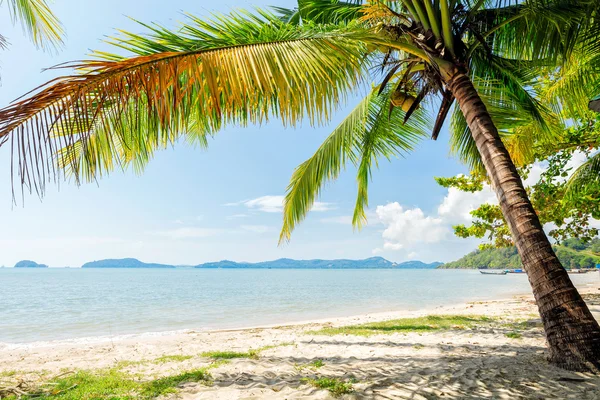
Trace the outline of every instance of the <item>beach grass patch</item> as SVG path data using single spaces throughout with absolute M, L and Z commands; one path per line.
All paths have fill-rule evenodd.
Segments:
M 336 378 L 321 377 L 317 379 L 307 378 L 302 379 L 302 381 L 315 387 L 321 389 L 325 389 L 329 391 L 334 397 L 339 397 L 345 394 L 353 393 L 354 389 L 352 384 L 357 382 L 354 380 L 344 381 L 340 379 Z
M 171 362 L 182 362 L 193 358 L 193 356 L 189 355 L 165 355 L 160 357 L 153 360 L 152 362 L 156 364 L 161 364 Z
M 290 346 L 295 344 L 292 342 L 285 342 L 275 345 L 269 345 L 265 346 L 255 349 L 251 349 L 246 352 L 224 351 L 214 351 L 201 353 L 201 357 L 207 357 L 212 358 L 216 360 L 223 360 L 241 358 L 254 359 L 258 359 L 261 352 L 272 349 L 284 346 Z
M 18 372 L 19 371 L 13 370 L 5 370 L 0 372 L 0 377 L 10 377 L 15 376 Z
M 473 315 L 432 315 L 428 316 L 413 318 L 406 318 L 365 324 L 337 327 L 325 328 L 315 331 L 308 331 L 307 334 L 332 336 L 335 335 L 350 335 L 369 336 L 377 334 L 389 334 L 399 332 L 423 332 L 441 330 L 448 330 L 452 329 L 461 330 L 480 324 L 493 322 L 495 320 L 489 317 Z
M 227 360 L 231 359 L 242 358 L 257 359 L 259 352 L 256 350 L 250 350 L 246 352 L 223 351 L 219 351 L 205 352 L 200 355 L 203 357 L 208 357 L 217 360 Z
M 522 334 L 518 332 L 508 332 L 510 333 L 506 333 L 505 336 L 512 339 L 520 339 L 522 338 Z
M 81 371 L 68 375 L 49 383 L 41 384 L 25 396 L 29 398 L 61 400 L 79 400 L 83 399 L 92 400 L 127 400 L 150 399 L 177 391 L 177 387 L 186 382 L 201 382 L 207 384 L 211 382 L 211 376 L 209 370 L 227 363 L 227 361 L 220 361 L 203 368 L 181 373 L 177 375 L 164 377 L 149 381 L 144 381 L 140 375 L 136 375 L 121 371 L 117 368 L 95 371 Z M 17 399 L 16 395 L 1 398 L 5 400 Z
M 45 398 L 61 400 L 102 399 L 117 399 L 121 400 L 138 399 L 138 394 L 141 383 L 135 380 L 134 376 L 115 369 L 96 372 L 80 371 L 52 382 L 51 386 L 47 387 L 43 385 L 39 398 Z
M 140 394 L 147 398 L 154 398 L 159 396 L 176 392 L 179 385 L 189 382 L 202 382 L 207 383 L 211 381 L 211 376 L 208 370 L 210 368 L 203 368 L 182 373 L 178 375 L 165 377 L 144 384 Z
M 306 364 L 297 364 L 295 365 L 295 369 L 299 371 L 302 371 L 306 369 L 316 370 L 324 366 L 325 364 L 322 360 L 318 359 Z

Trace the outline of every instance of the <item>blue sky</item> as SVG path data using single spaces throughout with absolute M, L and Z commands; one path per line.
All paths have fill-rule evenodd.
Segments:
M 355 232 L 349 223 L 355 196 L 354 170 L 350 168 L 324 191 L 317 208 L 295 232 L 289 245 L 277 246 L 281 218 L 280 201 L 294 167 L 307 158 L 356 102 L 356 97 L 342 107 L 328 126 L 314 128 L 307 125 L 294 129 L 284 129 L 278 121 L 244 129 L 231 127 L 219 133 L 206 151 L 181 144 L 157 154 L 141 177 L 131 172 L 117 172 L 94 185 L 77 186 L 65 183 L 51 188 L 41 202 L 35 195 L 25 196 L 25 204 L 12 205 L 8 145 L 0 149 L 0 264 L 9 266 L 22 259 L 32 259 L 53 266 L 80 266 L 83 262 L 103 258 L 135 257 L 146 261 L 187 264 L 225 259 L 255 261 L 279 258 L 363 258 L 379 255 L 394 261 L 417 259 L 425 261 L 450 261 L 475 248 L 477 242 L 453 238 L 451 224 L 467 221 L 469 209 L 479 201 L 490 199 L 491 193 L 485 192 L 474 196 L 446 190 L 435 183 L 433 177 L 465 173 L 466 169 L 450 156 L 445 130 L 437 142 L 427 140 L 405 158 L 381 163 L 375 174 L 370 193 L 370 224 L 360 232 Z M 6 106 L 12 100 L 53 77 L 55 73 L 41 70 L 61 62 L 85 58 L 91 49 L 106 49 L 101 39 L 118 28 L 139 32 L 144 31 L 126 16 L 174 27 L 184 11 L 199 15 L 228 11 L 234 8 L 273 5 L 292 7 L 295 2 L 288 0 L 223 1 L 217 2 L 174 0 L 124 0 L 86 1 L 56 0 L 52 6 L 65 28 L 67 35 L 65 46 L 57 55 L 36 50 L 18 27 L 11 27 L 6 6 L 0 7 L 0 26 L 12 45 L 0 53 L 0 106 Z

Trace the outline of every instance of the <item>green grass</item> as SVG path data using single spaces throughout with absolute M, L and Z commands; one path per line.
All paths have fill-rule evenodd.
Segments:
M 302 381 L 307 383 L 317 388 L 321 389 L 325 389 L 329 391 L 334 397 L 339 397 L 344 394 L 348 394 L 354 391 L 353 387 L 353 383 L 357 382 L 353 380 L 345 382 L 337 378 L 331 378 L 323 377 L 316 379 L 304 378 Z
M 389 334 L 397 332 L 417 332 L 456 329 L 465 329 L 480 324 L 495 321 L 491 318 L 483 316 L 441 315 L 414 318 L 406 318 L 394 320 L 333 328 L 324 328 L 320 330 L 307 332 L 308 334 L 321 335 L 328 335 L 332 336 L 341 334 L 367 336 L 378 334 Z
M 57 380 L 55 385 L 50 392 L 40 397 L 59 400 L 104 399 L 116 399 L 120 400 L 139 399 L 138 394 L 142 384 L 134 379 L 134 376 L 115 369 L 96 372 L 80 371 L 72 375 Z
M 216 360 L 223 360 L 241 358 L 258 359 L 261 352 L 275 348 L 292 345 L 295 344 L 290 342 L 286 342 L 276 345 L 271 345 L 265 346 L 255 349 L 250 349 L 246 352 L 226 351 L 213 351 L 201 353 L 201 357 L 207 357 L 212 358 Z
M 152 361 L 152 363 L 159 364 L 171 362 L 182 362 L 193 358 L 193 356 L 187 355 L 164 355 L 166 356 L 159 357 Z
M 512 339 L 518 339 L 522 338 L 522 334 L 518 332 L 508 332 L 510 333 L 506 333 L 505 336 Z
M 30 398 L 60 400 L 128 400 L 151 399 L 163 395 L 176 392 L 179 385 L 186 382 L 196 382 L 211 383 L 210 370 L 226 363 L 226 361 L 220 361 L 206 367 L 181 373 L 177 375 L 164 377 L 149 381 L 142 381 L 139 375 L 135 375 L 122 371 L 118 368 L 96 371 L 80 371 L 76 373 L 56 380 L 49 385 L 42 385 L 37 393 Z M 3 400 L 17 400 L 14 396 L 3 397 Z
M 207 357 L 212 358 L 216 360 L 224 360 L 240 358 L 258 359 L 258 350 L 250 350 L 246 352 L 223 351 L 219 351 L 205 352 L 200 355 L 203 357 Z
M 296 364 L 294 368 L 298 371 L 302 371 L 306 369 L 316 370 L 324 366 L 325 364 L 322 360 L 318 359 L 306 364 Z
M 188 382 L 210 382 L 211 376 L 208 372 L 208 368 L 202 368 L 197 370 L 186 372 L 178 375 L 161 378 L 150 382 L 144 385 L 143 389 L 141 391 L 142 396 L 149 398 L 154 398 L 163 395 L 176 392 L 176 389 L 180 384 Z

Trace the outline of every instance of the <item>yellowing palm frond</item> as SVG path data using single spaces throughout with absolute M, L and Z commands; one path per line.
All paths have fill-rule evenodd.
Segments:
M 57 17 L 53 14 L 45 0 L 6 0 L 13 23 L 20 21 L 22 26 L 28 33 L 35 45 L 43 48 L 56 47 L 62 44 L 63 29 Z M 4 0 L 0 0 L 0 7 L 4 2 Z
M 235 44 L 221 41 L 206 49 L 206 43 L 193 42 L 191 35 L 172 38 L 164 31 L 163 40 L 155 46 L 165 50 L 177 49 L 181 51 L 156 51 L 141 39 L 130 35 L 124 46 L 132 47 L 135 39 L 135 51 L 142 55 L 129 58 L 112 57 L 108 60 L 87 61 L 68 65 L 85 73 L 57 79 L 29 99 L 20 101 L 1 111 L 0 126 L 0 142 L 12 138 L 17 172 L 23 184 L 41 191 L 46 177 L 52 175 L 51 156 L 59 154 L 59 166 L 69 169 L 78 180 L 81 172 L 86 180 L 93 180 L 116 164 L 138 163 L 142 166 L 151 156 L 153 151 L 174 142 L 180 134 L 187 133 L 199 137 L 216 131 L 225 123 L 245 124 L 265 122 L 270 116 L 277 116 L 286 124 L 293 125 L 305 118 L 315 125 L 327 120 L 333 110 L 358 83 L 363 71 L 365 47 L 362 43 L 365 33 L 349 27 L 296 27 L 287 31 L 283 37 L 280 30 L 267 28 L 273 21 L 263 17 L 252 16 L 243 20 L 247 29 L 243 35 L 233 36 L 240 28 L 232 25 L 229 32 L 220 30 L 218 39 L 229 34 Z M 268 31 L 275 35 L 269 40 Z M 186 44 L 191 50 L 184 51 Z

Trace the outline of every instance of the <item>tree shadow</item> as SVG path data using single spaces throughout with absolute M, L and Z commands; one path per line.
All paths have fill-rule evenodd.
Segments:
M 305 398 L 313 396 L 317 398 L 328 398 L 328 394 L 306 384 L 305 378 L 333 377 L 348 382 L 355 379 L 354 393 L 347 398 L 362 399 L 481 399 L 486 398 L 533 399 L 600 399 L 600 376 L 574 373 L 556 368 L 546 362 L 543 347 L 537 346 L 504 344 L 496 346 L 472 344 L 444 344 L 444 354 L 434 354 L 428 350 L 439 350 L 440 343 L 425 345 L 419 350 L 414 349 L 404 355 L 384 355 L 368 356 L 379 346 L 379 353 L 382 348 L 403 347 L 405 352 L 411 344 L 391 341 L 349 341 L 328 339 L 301 342 L 296 349 L 286 351 L 287 355 L 275 350 L 273 355 L 262 357 L 258 360 L 239 360 L 213 374 L 214 380 L 212 387 L 194 386 L 194 393 L 208 392 L 208 398 L 223 390 L 235 390 L 236 398 Z M 314 347 L 351 346 L 354 352 L 367 355 L 359 357 L 345 355 L 343 349 L 338 349 L 336 356 L 315 357 Z M 309 364 L 317 359 L 323 360 L 324 366 L 320 368 L 301 367 Z

